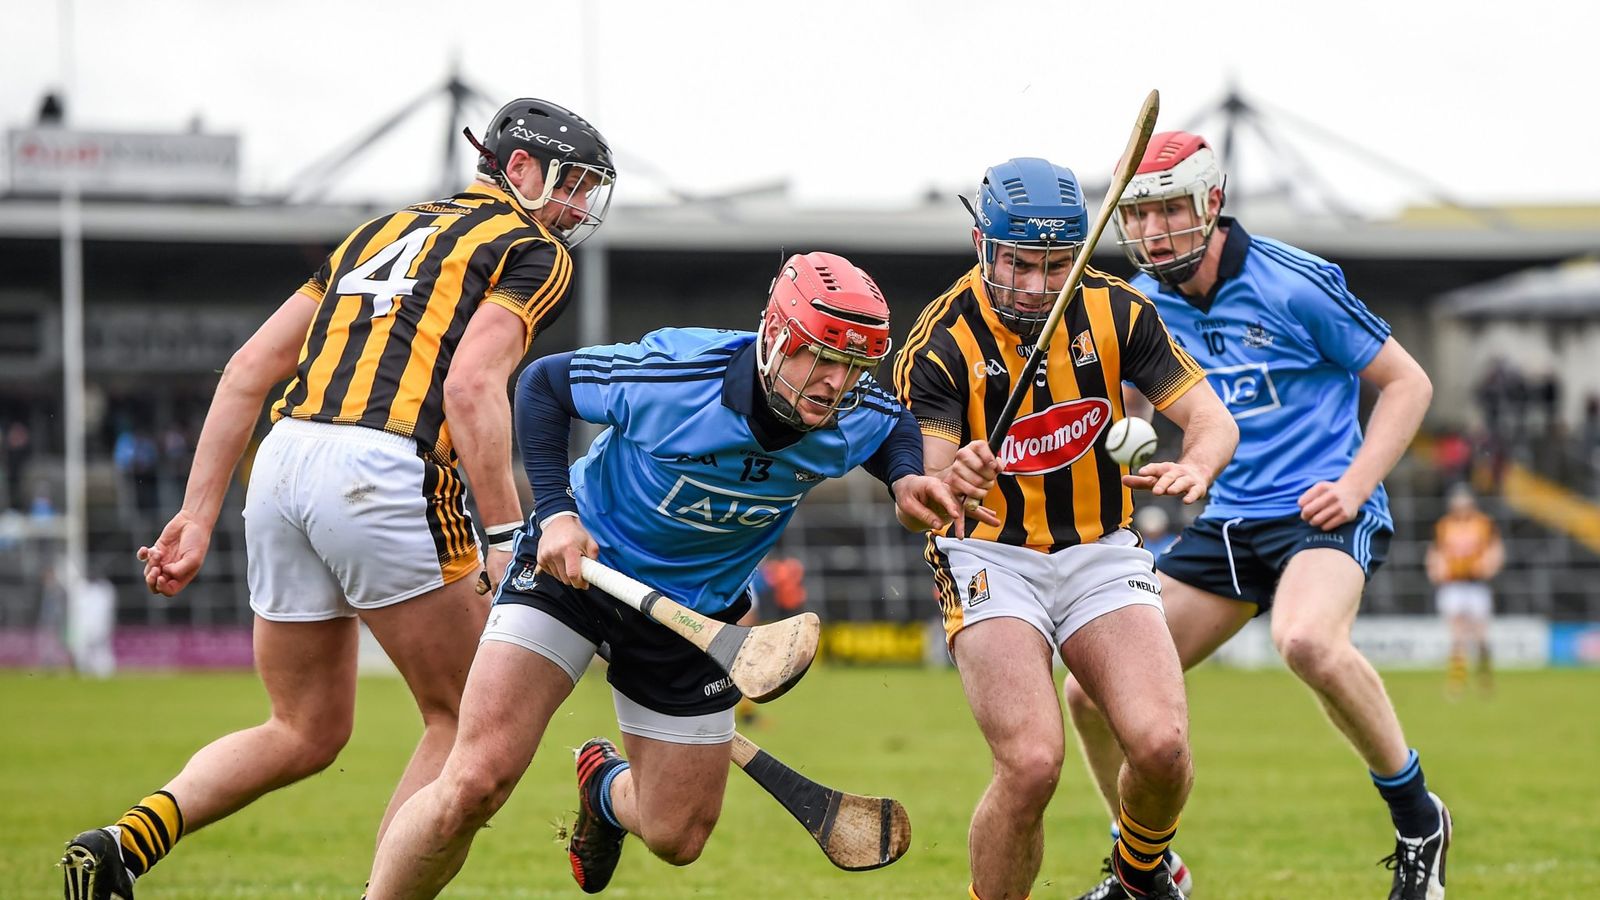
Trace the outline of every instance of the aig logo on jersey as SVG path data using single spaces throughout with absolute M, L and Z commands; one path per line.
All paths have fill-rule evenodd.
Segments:
M 1253 363 L 1208 370 L 1206 375 L 1230 412 L 1236 420 L 1271 412 L 1282 406 L 1268 367 L 1266 363 Z
M 988 582 L 986 568 L 978 571 L 969 582 L 967 589 L 967 600 L 966 605 L 973 608 L 991 598 Z
M 1110 403 L 1103 398 L 1084 398 L 1055 404 L 1041 412 L 1016 419 L 1006 436 L 999 455 L 1005 472 L 1014 475 L 1040 475 L 1071 465 L 1092 448 L 1109 421 Z
M 681 476 L 655 510 L 660 513 L 698 530 L 717 533 L 732 533 L 742 528 L 767 528 L 795 507 L 804 494 L 785 496 L 765 496 L 735 491 L 709 485 L 686 476 Z

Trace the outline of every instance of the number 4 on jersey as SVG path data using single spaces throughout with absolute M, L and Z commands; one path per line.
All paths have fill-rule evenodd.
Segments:
M 423 249 L 429 237 L 439 230 L 439 226 L 429 226 L 411 231 L 385 246 L 366 261 L 340 278 L 335 290 L 339 295 L 352 295 L 365 294 L 373 296 L 373 319 L 390 314 L 394 307 L 394 301 L 400 296 L 409 294 L 418 280 L 408 276 L 417 257 Z M 386 275 L 378 273 L 388 266 Z

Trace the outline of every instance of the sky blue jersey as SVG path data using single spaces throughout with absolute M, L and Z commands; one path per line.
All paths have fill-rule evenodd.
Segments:
M 571 356 L 570 379 L 572 402 L 581 419 L 610 426 L 569 471 L 580 519 L 600 547 L 599 561 L 630 574 L 689 607 L 708 614 L 727 608 L 747 587 L 759 562 L 772 549 L 805 493 L 827 478 L 839 477 L 874 456 L 904 415 L 904 428 L 915 435 L 915 424 L 895 398 L 865 375 L 858 384 L 859 406 L 838 416 L 837 426 L 811 430 L 783 449 L 765 450 L 752 429 L 751 416 L 757 389 L 753 333 L 695 328 L 667 328 L 647 334 L 640 342 L 584 348 Z
M 1390 326 L 1350 293 L 1338 266 L 1281 242 L 1250 235 L 1232 219 L 1223 218 L 1227 233 L 1216 287 L 1207 302 L 1190 299 L 1142 272 L 1131 283 L 1154 301 L 1172 337 L 1198 361 L 1241 430 L 1235 456 L 1215 481 L 1204 516 L 1264 518 L 1299 514 L 1298 498 L 1318 481 L 1334 481 L 1347 470 L 1361 443 L 1358 372 L 1370 363 L 1390 334 Z M 1362 508 L 1392 527 L 1385 491 L 1381 483 Z

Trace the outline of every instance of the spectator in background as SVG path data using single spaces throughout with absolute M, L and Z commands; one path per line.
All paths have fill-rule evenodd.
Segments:
M 1435 536 L 1427 551 L 1426 566 L 1429 579 L 1437 588 L 1436 599 L 1438 612 L 1448 620 L 1451 637 L 1451 651 L 1447 679 L 1447 691 L 1456 697 L 1465 689 L 1467 678 L 1467 655 L 1470 650 L 1476 656 L 1480 688 L 1486 693 L 1492 689 L 1492 674 L 1487 632 L 1492 613 L 1492 594 L 1488 583 L 1504 566 L 1504 548 L 1494 522 L 1478 508 L 1472 490 L 1462 483 L 1450 488 L 1446 513 L 1435 526 Z
M 7 501 L 15 510 L 24 508 L 21 486 L 27 465 L 33 453 L 33 447 L 30 429 L 21 420 L 13 420 L 4 429 L 3 442 L 5 478 L 5 484 L 7 491 Z
M 1591 454 L 1600 448 L 1600 394 L 1591 393 L 1586 397 L 1581 434 L 1581 439 L 1586 453 Z
M 41 480 L 35 484 L 33 495 L 28 510 L 30 517 L 37 521 L 46 521 L 54 518 L 57 514 L 57 509 L 48 483 Z
M 1518 444 L 1522 438 L 1523 415 L 1527 402 L 1527 386 L 1524 377 L 1503 359 L 1495 358 L 1476 389 L 1476 395 L 1484 416 L 1484 421 L 1490 437 L 1504 444 Z
M 116 664 L 112 641 L 115 626 L 116 606 L 116 590 L 103 570 L 95 567 L 82 580 L 72 579 L 73 587 L 67 593 L 66 643 L 75 669 L 83 676 L 100 679 L 107 678 L 114 674 Z
M 1554 371 L 1547 370 L 1529 379 L 1528 388 L 1529 405 L 1538 415 L 1546 434 L 1555 438 L 1562 423 L 1560 415 L 1561 385 Z
M 1600 394 L 1591 393 L 1586 397 L 1579 439 L 1580 443 L 1579 455 L 1584 464 L 1583 488 L 1590 498 L 1600 498 Z
M 185 429 L 177 424 L 169 424 L 161 433 L 159 440 L 159 486 L 163 494 L 170 489 L 175 495 L 182 491 L 182 485 L 188 471 L 191 459 L 189 436 Z
M 39 612 L 35 635 L 35 649 L 36 663 L 39 667 L 47 669 L 63 668 L 71 663 L 71 657 L 65 642 L 67 631 L 67 601 L 57 565 L 45 564 L 39 574 Z M 41 559 L 49 559 L 49 551 L 40 546 L 38 550 Z
M 125 489 L 124 498 L 132 497 L 134 509 L 141 513 L 157 510 L 158 505 L 158 488 L 156 476 L 160 461 L 160 452 L 157 444 L 148 432 L 125 427 L 119 431 L 113 450 L 114 464 L 123 481 Z
M 1450 431 L 1440 435 L 1433 445 L 1433 461 L 1439 477 L 1446 483 L 1454 483 L 1464 481 L 1468 476 L 1472 460 L 1472 446 L 1460 432 Z

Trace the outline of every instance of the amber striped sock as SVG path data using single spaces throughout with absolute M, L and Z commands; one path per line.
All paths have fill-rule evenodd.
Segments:
M 1456 694 L 1465 688 L 1468 677 L 1468 667 L 1465 654 L 1459 651 L 1451 652 L 1447 668 L 1447 689 Z
M 1157 831 L 1139 823 L 1130 816 L 1124 806 L 1119 813 L 1119 836 L 1116 843 L 1116 849 L 1121 877 L 1127 887 L 1145 891 L 1152 885 L 1153 873 L 1162 860 L 1175 835 L 1177 823 L 1162 831 Z
M 183 817 L 174 797 L 165 791 L 160 791 L 143 799 L 120 818 L 114 825 L 119 826 L 124 865 L 135 878 L 141 876 L 168 854 L 183 833 Z

